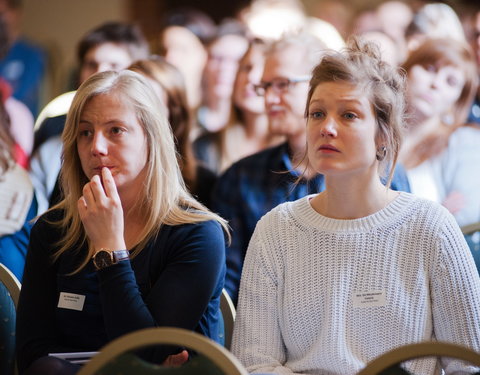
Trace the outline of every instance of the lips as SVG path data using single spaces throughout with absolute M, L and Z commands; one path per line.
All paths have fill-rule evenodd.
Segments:
M 330 152 L 341 152 L 337 148 L 329 144 L 322 144 L 318 149 L 319 151 Z

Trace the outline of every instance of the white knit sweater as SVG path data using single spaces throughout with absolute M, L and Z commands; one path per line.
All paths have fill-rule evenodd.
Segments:
M 409 343 L 433 339 L 458 343 L 480 351 L 480 282 L 471 254 L 453 217 L 440 205 L 402 192 L 393 202 L 375 214 L 355 220 L 336 220 L 319 215 L 310 205 L 310 196 L 278 206 L 260 220 L 252 237 L 245 260 L 240 289 L 238 311 L 235 325 L 232 351 L 251 372 L 272 372 L 278 374 L 354 374 L 364 367 L 366 363 L 388 350 Z M 414 374 L 434 374 L 436 359 L 409 361 L 406 368 Z M 443 360 L 441 364 L 449 375 L 461 369 L 459 362 Z

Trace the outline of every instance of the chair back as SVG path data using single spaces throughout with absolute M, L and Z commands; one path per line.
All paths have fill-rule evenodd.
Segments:
M 368 363 L 364 369 L 357 373 L 357 375 L 406 374 L 410 373 L 400 368 L 399 364 L 405 361 L 425 357 L 445 357 L 459 359 L 471 363 L 472 365 L 480 367 L 480 354 L 468 348 L 455 344 L 443 342 L 425 342 L 406 345 L 392 350 L 385 353 Z
M 83 366 L 78 375 L 117 375 L 121 373 L 130 373 L 138 375 L 152 374 L 173 375 L 187 374 L 224 375 L 248 375 L 248 373 L 235 356 L 219 344 L 197 333 L 178 328 L 161 327 L 144 329 L 125 335 L 114 340 L 101 349 L 99 353 Z M 196 357 L 185 365 L 173 368 L 150 364 L 137 358 L 129 352 L 154 345 L 172 345 L 191 349 L 199 354 L 199 358 Z M 114 362 L 114 358 L 118 358 L 118 362 Z
M 236 310 L 234 305 L 227 291 L 223 288 L 220 300 L 220 309 L 222 314 L 224 326 L 224 346 L 230 351 L 232 339 L 234 325 L 236 314 Z
M 14 275 L 7 267 L 0 263 L 0 374 L 5 375 L 11 375 L 15 373 L 15 335 L 16 311 L 20 290 L 20 284 L 18 280 Z

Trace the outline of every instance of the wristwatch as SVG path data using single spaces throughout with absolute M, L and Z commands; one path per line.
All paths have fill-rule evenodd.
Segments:
M 105 248 L 102 248 L 96 252 L 93 256 L 93 263 L 96 269 L 99 270 L 116 264 L 121 261 L 129 259 L 129 250 L 119 250 L 111 251 Z

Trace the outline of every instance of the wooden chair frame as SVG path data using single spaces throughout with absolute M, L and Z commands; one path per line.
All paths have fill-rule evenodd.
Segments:
M 18 306 L 18 301 L 20 293 L 21 285 L 19 281 L 16 277 L 4 264 L 0 263 L 0 280 L 5 286 L 10 294 L 15 306 L 16 310 Z
M 366 367 L 356 375 L 376 375 L 385 370 L 393 366 L 408 360 L 431 356 L 443 356 L 467 361 L 480 368 L 480 354 L 475 352 L 472 350 L 456 344 L 441 342 L 425 342 L 421 343 L 418 343 L 406 345 L 387 352 L 368 363 Z
M 159 328 L 149 328 L 130 333 L 116 339 L 102 348 L 98 354 L 93 357 L 88 363 L 83 366 L 77 375 L 93 375 L 114 358 L 123 353 L 152 345 L 156 345 L 160 344 L 182 346 L 189 348 L 208 358 L 226 375 L 248 375 L 247 371 L 241 364 L 238 359 L 225 348 L 211 340 L 197 333 L 178 328 L 173 328 L 161 327 Z
M 227 291 L 223 288 L 220 301 L 220 308 L 223 318 L 224 323 L 225 341 L 225 347 L 230 351 L 231 345 L 234 325 L 236 314 L 236 310 L 234 305 Z

